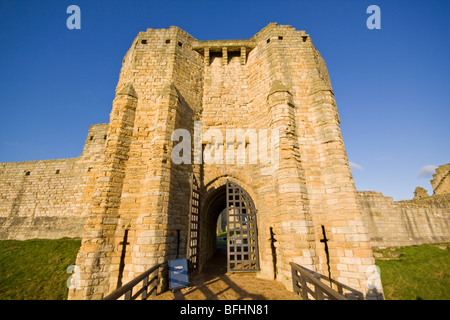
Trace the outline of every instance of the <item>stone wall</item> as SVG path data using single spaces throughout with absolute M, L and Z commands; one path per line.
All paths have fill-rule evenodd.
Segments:
M 368 191 L 358 192 L 358 197 L 362 210 L 364 223 L 368 229 L 370 237 L 370 242 L 373 247 L 405 246 L 426 243 L 450 242 L 450 194 L 435 195 L 421 198 L 404 201 L 393 201 L 392 197 L 385 197 L 381 192 Z
M 450 193 L 450 163 L 446 164 L 438 167 L 435 171 L 435 173 L 431 182 L 434 192 L 434 194 L 445 194 Z
M 13 163 L 0 163 L 0 239 L 16 239 L 23 240 L 33 238 L 43 238 L 52 239 L 66 237 L 81 237 L 90 203 L 92 192 L 92 184 L 98 170 L 97 161 L 101 158 L 105 139 L 107 124 L 90 126 L 83 153 L 77 158 L 21 162 Z

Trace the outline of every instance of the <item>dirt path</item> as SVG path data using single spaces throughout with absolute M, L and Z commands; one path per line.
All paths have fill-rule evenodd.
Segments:
M 201 273 L 193 277 L 190 281 L 190 286 L 186 288 L 175 290 L 175 292 L 167 291 L 153 298 L 160 300 L 300 300 L 300 297 L 285 289 L 284 285 L 276 281 L 265 280 L 256 278 L 256 273 L 242 273 L 226 274 L 226 248 L 219 248 L 215 255 L 205 267 Z

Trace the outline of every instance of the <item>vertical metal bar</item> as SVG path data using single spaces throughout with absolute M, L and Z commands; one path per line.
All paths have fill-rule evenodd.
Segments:
M 199 265 L 199 240 L 200 234 L 199 236 L 200 222 L 200 193 L 199 186 L 194 174 L 193 175 L 193 190 L 194 190 L 193 194 L 194 198 L 193 200 L 194 204 L 194 208 L 191 210 L 195 211 L 192 216 L 193 217 L 192 222 L 194 226 L 194 229 L 195 235 L 193 240 L 194 244 L 193 251 L 194 259 L 194 269 L 198 271 Z
M 198 258 L 199 252 L 198 248 L 199 244 L 200 214 L 200 194 L 197 181 L 194 174 L 192 172 L 190 182 L 191 190 L 191 194 L 189 208 L 189 220 L 187 241 L 186 252 L 189 264 L 189 271 L 191 272 L 198 269 Z
M 189 204 L 189 217 L 188 215 L 189 221 L 188 226 L 187 243 L 186 250 L 187 250 L 186 254 L 188 261 L 188 269 L 191 269 L 191 263 L 192 265 L 191 256 L 191 227 L 192 215 L 193 195 L 193 183 L 194 175 L 195 174 L 191 173 L 190 182 L 190 186 L 191 194 Z

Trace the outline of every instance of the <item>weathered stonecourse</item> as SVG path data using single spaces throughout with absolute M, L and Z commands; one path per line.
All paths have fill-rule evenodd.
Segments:
M 426 243 L 433 243 L 446 242 L 450 241 L 450 185 L 449 181 L 450 169 L 450 163 L 438 167 L 430 182 L 433 189 L 433 195 L 429 196 L 427 190 L 421 187 L 416 187 L 413 200 L 393 201 L 392 197 L 385 197 L 382 193 L 374 191 L 364 191 L 358 192 L 358 197 L 363 215 L 363 221 L 369 232 L 371 245 L 374 247 L 383 247 L 416 245 Z
M 98 169 L 103 160 L 103 153 L 106 137 L 107 124 L 98 124 L 90 127 L 82 154 L 77 158 L 35 161 L 0 163 L 0 239 L 9 239 L 24 240 L 34 238 L 56 239 L 66 237 L 80 237 L 90 208 L 95 181 L 98 175 Z

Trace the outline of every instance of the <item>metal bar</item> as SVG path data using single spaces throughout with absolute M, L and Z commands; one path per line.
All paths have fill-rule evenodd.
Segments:
M 190 185 L 191 195 L 189 201 L 189 220 L 187 238 L 188 236 L 187 243 L 190 244 L 191 242 L 191 231 L 192 225 L 191 227 L 192 221 L 192 202 L 193 195 L 194 175 L 195 174 L 191 173 L 190 181 Z M 187 253 L 187 258 L 190 259 L 191 247 L 193 246 L 189 245 L 188 244 L 186 255 Z
M 197 271 L 199 266 L 198 263 L 198 253 L 200 221 L 199 217 L 200 211 L 200 194 L 197 180 L 196 179 L 194 173 L 191 173 L 190 183 L 191 193 L 190 201 L 189 206 L 189 219 L 187 241 L 187 253 L 189 273 L 193 273 Z

